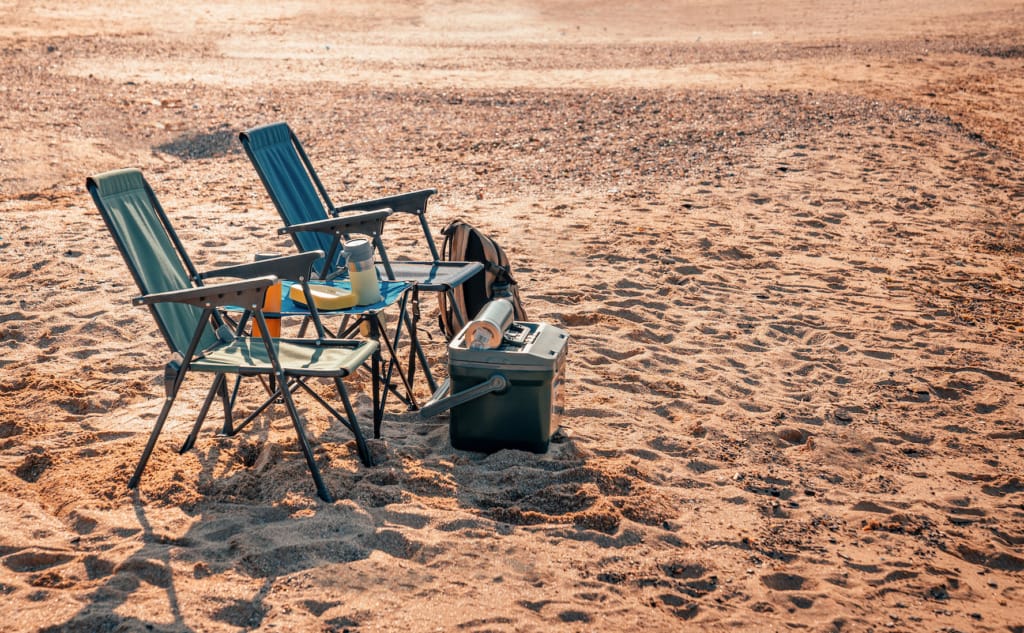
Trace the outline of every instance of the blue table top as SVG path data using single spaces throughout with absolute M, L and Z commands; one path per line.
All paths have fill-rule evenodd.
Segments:
M 359 306 L 338 310 L 318 310 L 321 315 L 357 315 L 382 310 L 398 301 L 406 290 L 414 284 L 410 282 L 402 281 L 380 281 L 381 301 L 370 305 Z M 310 316 L 310 311 L 305 305 L 294 302 L 289 295 L 290 288 L 298 282 L 282 281 L 282 303 L 280 312 L 267 310 L 263 314 L 269 318 L 293 316 Z M 326 282 L 310 282 L 310 285 L 327 285 L 350 291 L 351 287 L 349 279 Z M 244 308 L 237 306 L 225 306 L 225 310 L 233 312 L 243 312 Z
M 401 296 L 412 284 L 404 281 L 380 281 L 381 301 L 369 305 L 359 306 L 338 310 L 318 310 L 322 314 L 350 314 L 354 315 L 381 310 L 397 302 Z M 280 316 L 304 316 L 309 315 L 309 310 L 305 305 L 294 302 L 289 295 L 290 288 L 298 282 L 282 281 L 282 304 L 280 312 Z M 326 282 L 310 282 L 310 285 L 327 285 L 350 291 L 351 287 L 349 279 Z

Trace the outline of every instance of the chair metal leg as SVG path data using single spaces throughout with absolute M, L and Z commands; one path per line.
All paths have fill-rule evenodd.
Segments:
M 406 394 L 405 399 L 396 391 L 396 395 L 401 400 L 412 410 L 418 409 L 410 380 L 399 364 L 399 356 L 397 350 L 398 343 L 400 339 L 403 325 L 407 323 L 408 317 L 409 292 L 404 292 L 399 307 L 399 316 L 395 331 L 395 335 L 393 340 L 388 335 L 380 320 L 378 315 L 371 315 L 371 333 L 376 333 L 383 342 L 388 350 L 390 359 L 387 366 L 384 382 L 385 390 L 392 389 L 391 380 L 396 366 Z
M 334 335 L 337 338 L 348 338 L 363 322 L 368 325 L 368 338 L 378 343 L 388 356 L 383 366 L 383 374 L 379 368 L 376 375 L 382 377 L 384 386 L 381 392 L 379 407 L 375 406 L 382 416 L 389 392 L 393 392 L 397 398 L 412 410 L 419 408 L 412 389 L 415 366 L 411 365 L 408 371 L 401 366 L 401 359 L 398 349 L 403 327 L 414 328 L 415 319 L 410 320 L 409 312 L 410 292 L 405 292 L 399 305 L 399 314 L 394 336 L 388 334 L 381 317 L 381 313 L 373 312 L 363 313 L 349 325 L 347 314 L 341 326 Z M 425 354 L 416 336 L 411 336 L 410 360 L 414 352 L 427 376 L 428 383 L 433 390 L 436 385 L 428 366 Z M 398 386 L 391 382 L 396 373 L 400 379 L 402 392 Z
M 280 395 L 280 388 L 276 391 L 270 393 L 269 397 L 241 421 L 238 425 L 234 427 L 231 434 L 236 434 L 247 426 L 266 409 L 273 404 L 278 404 L 283 402 Z M 294 382 L 288 386 L 294 392 L 296 386 Z
M 189 368 L 190 360 L 193 356 L 204 331 L 204 327 L 209 321 L 214 311 L 210 308 L 204 308 L 186 351 L 183 356 L 184 364 L 174 374 L 173 380 L 169 382 L 165 373 L 165 401 L 146 446 L 134 472 L 128 483 L 129 488 L 136 488 L 157 440 L 164 425 Z
M 389 391 L 393 391 L 398 398 L 408 405 L 408 401 L 398 392 L 398 388 L 391 384 L 391 378 L 398 360 L 395 349 L 387 336 L 379 315 L 375 313 L 362 314 L 347 330 L 338 333 L 337 338 L 345 338 L 363 322 L 367 323 L 369 331 L 368 337 L 378 344 L 378 349 L 386 349 L 388 353 L 388 358 L 384 369 L 386 376 L 382 373 L 379 356 L 375 354 L 374 359 L 379 361 L 376 366 L 371 365 L 371 371 L 378 379 L 383 378 L 383 386 L 381 390 L 379 402 L 375 403 L 375 410 L 379 411 L 382 417 Z M 405 383 L 405 375 L 399 366 L 399 375 Z M 411 391 L 407 387 L 407 392 Z
M 410 320 L 407 316 L 406 321 L 406 325 L 410 332 L 409 350 L 406 369 L 407 369 L 406 382 L 411 385 L 415 384 L 416 365 L 417 361 L 416 348 L 418 341 L 415 329 L 415 317 Z M 395 341 L 396 349 L 399 342 L 399 334 L 396 330 Z
M 172 407 L 177 391 L 176 387 L 173 394 L 166 396 L 165 401 L 157 420 L 147 442 L 146 446 L 133 474 L 128 483 L 128 487 L 132 489 L 137 487 L 149 458 L 154 448 L 157 439 Z
M 259 326 L 263 343 L 280 387 L 277 391 L 280 395 L 291 417 L 300 448 L 306 460 L 319 497 L 326 502 L 330 503 L 334 500 L 323 480 L 292 397 L 292 387 L 275 352 L 262 311 L 257 308 L 254 315 Z
M 220 394 L 224 411 L 224 419 L 223 430 L 230 434 L 234 433 L 233 426 L 233 406 L 234 398 L 228 394 L 226 375 L 221 382 Z
M 295 380 L 296 386 L 300 387 L 315 400 L 328 412 L 338 420 L 353 433 L 357 444 L 357 451 L 362 462 L 367 466 L 373 466 L 373 461 L 360 426 L 355 412 L 352 406 L 345 387 L 340 377 L 334 377 L 336 388 L 345 407 L 346 414 L 341 413 L 315 391 L 299 378 Z
M 381 394 L 381 379 L 380 375 L 381 355 L 379 346 L 373 353 L 371 362 L 372 382 L 373 414 L 373 437 L 379 440 L 383 417 L 383 404 Z
M 407 372 L 402 367 L 396 355 L 398 354 L 398 347 L 394 344 L 393 339 L 389 339 L 385 342 L 385 346 L 390 352 L 393 358 L 388 363 L 386 368 L 385 377 L 386 390 L 391 392 L 401 402 L 410 410 L 415 410 L 419 407 L 415 401 L 410 387 L 412 383 L 409 381 Z M 400 390 L 398 385 L 392 381 L 392 377 L 397 373 L 400 380 L 401 384 L 405 389 L 404 393 Z
M 414 339 L 413 344 L 416 354 L 419 359 L 430 390 L 431 392 L 436 391 L 437 387 L 436 381 L 430 369 L 428 361 L 417 336 Z
M 354 410 L 352 406 L 346 390 L 340 378 L 335 377 L 334 381 L 339 394 L 343 402 L 350 423 L 349 426 L 355 437 L 358 453 L 363 464 L 368 467 L 372 467 L 374 463 L 370 450 L 362 433 Z M 376 437 L 379 437 L 378 429 L 375 428 Z
M 413 305 L 411 318 L 406 312 L 404 322 L 409 331 L 410 341 L 410 351 L 409 355 L 407 381 L 409 385 L 415 384 L 414 378 L 415 372 L 415 359 L 418 358 L 429 387 L 432 393 L 438 389 L 422 347 L 419 341 L 418 329 L 419 315 L 419 298 L 418 287 L 413 289 Z M 401 322 L 395 331 L 394 346 L 398 347 L 401 335 Z
M 229 405 L 232 409 L 237 400 L 240 388 L 242 377 L 241 375 L 236 375 L 235 378 L 233 387 L 229 397 Z
M 306 460 L 313 479 L 319 497 L 326 502 L 331 503 L 334 499 L 323 480 L 304 429 L 293 400 L 290 388 L 285 388 L 280 390 L 285 405 L 291 417 L 300 448 Z M 281 385 L 288 385 L 287 381 L 283 372 L 278 372 L 278 379 Z
M 225 386 L 226 378 L 224 374 L 220 373 L 216 376 L 208 392 L 195 422 L 188 436 L 179 451 L 179 453 L 184 453 L 193 447 L 199 432 L 215 396 L 219 393 L 226 394 Z M 225 422 L 225 434 L 230 436 L 230 426 L 227 419 Z

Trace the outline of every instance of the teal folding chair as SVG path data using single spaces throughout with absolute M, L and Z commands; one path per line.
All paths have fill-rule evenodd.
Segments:
M 436 191 L 426 190 L 335 208 L 303 148 L 286 123 L 277 123 L 249 129 L 240 134 L 240 141 L 285 225 L 278 234 L 289 234 L 300 251 L 321 250 L 327 254 L 317 264 L 320 280 L 344 279 L 346 272 L 342 251 L 342 242 L 353 234 L 365 235 L 372 240 L 382 261 L 380 268 L 388 280 L 404 280 L 414 283 L 411 319 L 404 315 L 399 321 L 393 343 L 397 347 L 404 323 L 410 335 L 410 353 L 404 377 L 407 389 L 411 388 L 418 358 L 431 393 L 437 387 L 417 336 L 416 325 L 419 316 L 418 291 L 453 293 L 456 288 L 483 269 L 479 262 L 448 262 L 440 260 L 424 214 L 427 200 Z M 412 213 L 418 217 L 433 258 L 430 262 L 391 262 L 381 237 L 386 220 L 395 212 Z M 413 408 L 418 407 L 411 395 L 408 404 Z M 342 214 L 341 209 L 354 211 Z
M 148 305 L 174 358 L 164 369 L 166 399 L 128 486 L 135 489 L 188 372 L 213 373 L 214 378 L 196 420 L 180 452 L 191 449 L 215 397 L 220 396 L 224 409 L 223 435 L 234 435 L 275 402 L 284 402 L 320 498 L 329 502 L 334 499 L 325 485 L 292 396 L 298 389 L 307 393 L 352 432 L 361 462 L 370 467 L 374 463 L 343 381 L 369 360 L 372 365 L 375 418 L 379 397 L 380 348 L 375 341 L 327 338 L 314 305 L 310 313 L 317 332 L 316 338 L 271 338 L 262 308 L 267 288 L 284 278 L 301 283 L 307 293 L 312 264 L 324 254 L 317 251 L 224 268 L 201 274 L 196 270 L 155 195 L 139 169 L 123 169 L 89 177 L 85 184 L 143 296 L 133 299 L 133 305 Z M 232 423 L 234 396 L 227 393 L 227 375 L 272 377 L 269 397 L 238 425 Z M 344 415 L 306 384 L 312 378 L 332 379 L 344 409 Z M 219 311 L 228 305 L 245 307 L 235 330 L 227 326 Z M 242 335 L 250 318 L 259 325 L 260 337 Z M 205 286 L 202 280 L 217 277 L 227 277 L 239 280 Z

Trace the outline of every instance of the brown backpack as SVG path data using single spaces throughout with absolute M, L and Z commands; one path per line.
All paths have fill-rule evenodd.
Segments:
M 454 297 L 462 314 L 469 320 L 476 316 L 487 302 L 498 297 L 503 297 L 512 302 L 514 309 L 514 319 L 518 321 L 528 320 L 520 297 L 517 282 L 513 279 L 508 258 L 500 245 L 473 226 L 461 220 L 455 220 L 442 231 L 445 236 L 441 251 L 441 260 L 479 262 L 483 264 L 484 269 L 458 287 L 454 289 Z M 460 329 L 446 293 L 440 293 L 440 325 L 448 340 L 452 339 Z

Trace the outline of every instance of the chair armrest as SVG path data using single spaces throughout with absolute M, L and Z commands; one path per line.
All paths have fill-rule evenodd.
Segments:
M 278 278 L 272 275 L 250 279 L 151 294 L 132 299 L 133 305 L 148 305 L 169 302 L 184 303 L 206 308 L 234 305 L 256 309 L 261 306 L 267 288 L 277 282 Z
M 353 211 L 370 211 L 384 208 L 388 208 L 393 212 L 413 213 L 417 214 L 423 211 L 430 196 L 438 192 L 434 189 L 426 189 L 382 198 L 345 204 L 331 210 L 336 215 L 342 212 Z
M 302 232 L 316 232 L 332 234 L 341 234 L 354 233 L 371 235 L 380 233 L 384 220 L 391 214 L 391 210 L 379 210 L 370 212 L 348 215 L 292 225 L 278 229 L 278 235 L 291 234 Z
M 312 267 L 315 261 L 325 255 L 322 250 L 314 250 L 290 255 L 221 268 L 199 274 L 199 279 L 206 279 L 220 277 L 229 277 L 246 279 L 270 275 L 283 279 L 298 281 L 311 278 Z
M 327 338 L 314 339 L 310 338 L 282 338 L 278 339 L 282 342 L 305 346 L 314 345 L 321 347 L 332 347 L 352 349 L 357 349 L 365 346 L 369 343 L 375 347 L 379 344 L 371 340 L 363 338 L 359 339 L 349 339 Z

